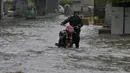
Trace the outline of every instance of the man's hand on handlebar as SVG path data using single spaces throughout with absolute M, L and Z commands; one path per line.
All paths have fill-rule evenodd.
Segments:
M 78 29 L 81 27 L 78 26 L 74 26 Z
M 62 23 L 59 25 L 64 26 L 66 26 Z

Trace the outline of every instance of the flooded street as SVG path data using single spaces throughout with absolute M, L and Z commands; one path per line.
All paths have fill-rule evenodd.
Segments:
M 75 48 L 67 48 L 69 49 L 62 48 L 58 48 L 54 45 L 58 40 L 58 32 L 66 27 L 58 25 L 67 17 L 65 17 L 61 15 L 53 18 L 43 19 L 30 20 L 16 19 L 12 21 L 7 21 L 8 23 L 5 24 L 6 21 L 5 21 L 1 22 L 0 30 L 0 73 L 16 73 L 20 72 L 25 73 L 130 73 L 130 41 L 129 37 L 126 37 L 122 38 L 122 36 L 101 35 L 98 34 L 98 29 L 102 28 L 100 27 L 102 26 L 92 26 L 94 25 L 87 26 L 83 26 L 81 33 L 81 37 L 80 48 L 79 50 L 75 50 Z

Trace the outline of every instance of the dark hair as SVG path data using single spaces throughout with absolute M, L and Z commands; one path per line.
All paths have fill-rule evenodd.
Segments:
M 74 11 L 74 14 L 78 13 L 79 15 L 79 11 Z

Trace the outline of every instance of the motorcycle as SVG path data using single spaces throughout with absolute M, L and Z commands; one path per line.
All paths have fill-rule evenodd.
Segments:
M 55 46 L 66 48 L 71 48 L 72 47 L 74 42 L 73 43 L 74 38 L 73 40 L 73 35 L 76 34 L 75 29 L 76 28 L 70 25 L 68 26 L 67 26 L 65 30 L 61 30 L 59 34 L 59 42 L 54 44 L 57 45 Z

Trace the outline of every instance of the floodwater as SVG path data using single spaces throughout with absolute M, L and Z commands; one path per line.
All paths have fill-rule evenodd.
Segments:
M 1 21 L 0 30 L 0 73 L 129 73 L 130 71 L 130 50 L 129 46 L 130 46 L 129 42 L 129 38 L 127 38 L 127 45 L 125 44 L 124 46 L 124 42 L 126 42 L 126 37 L 125 39 L 121 39 L 122 37 L 107 35 L 99 35 L 97 30 L 101 28 L 101 26 L 95 26 L 91 25 L 82 27 L 81 36 L 80 48 L 77 50 L 74 48 L 58 48 L 54 45 L 58 40 L 58 32 L 66 27 L 58 25 L 66 18 L 66 17 L 62 15 L 56 17 L 52 18 L 41 19 L 31 20 L 15 19 L 11 21 Z

